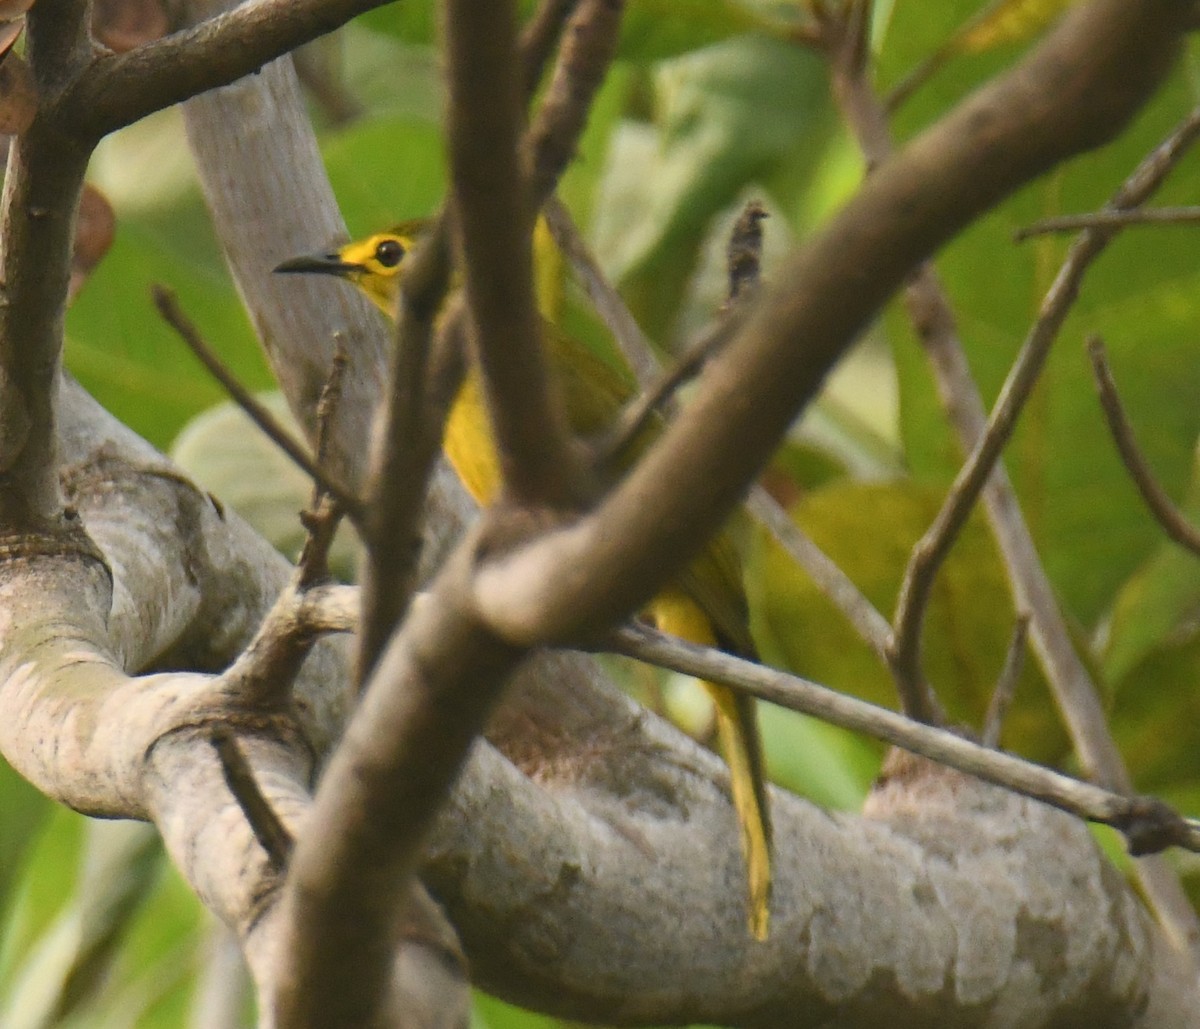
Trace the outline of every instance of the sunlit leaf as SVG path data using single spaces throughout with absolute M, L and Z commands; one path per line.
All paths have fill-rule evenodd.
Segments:
M 983 51 L 1007 43 L 1029 38 L 1037 34 L 1055 19 L 1073 0 L 995 0 L 957 33 L 952 41 L 951 49 L 966 53 Z

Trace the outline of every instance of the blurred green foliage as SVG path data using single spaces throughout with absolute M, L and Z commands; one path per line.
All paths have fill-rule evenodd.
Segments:
M 1190 512 L 1200 515 L 1192 456 L 1200 424 L 1199 269 L 1192 229 L 1129 230 L 1096 264 L 1005 458 L 1053 583 L 1111 702 L 1113 725 L 1140 785 L 1194 812 L 1200 801 L 1195 683 L 1200 676 L 1200 588 L 1195 559 L 1162 540 L 1121 468 L 1101 419 L 1080 342 L 1091 331 L 1104 334 L 1123 397 L 1151 465 L 1174 497 L 1191 490 Z M 800 8 L 782 0 L 630 0 L 617 65 L 602 89 L 562 193 L 644 327 L 666 351 L 710 319 L 721 298 L 725 233 L 742 202 L 754 196 L 768 207 L 767 278 L 788 245 L 813 233 L 859 183 L 863 165 L 835 114 L 822 60 L 788 39 Z M 1 1022 L 7 1027 L 63 1025 L 169 1027 L 186 1023 L 210 930 L 187 891 L 149 843 L 87 829 L 79 818 L 51 807 L 6 767 L 0 770 Z M 167 447 L 189 420 L 221 400 L 220 392 L 153 312 L 147 287 L 165 281 L 233 369 L 254 388 L 271 386 L 189 171 L 179 116 L 167 112 L 106 142 L 92 170 L 119 215 L 116 243 L 67 316 L 67 365 L 106 406 L 157 445 Z M 771 487 L 884 614 L 891 615 L 908 550 L 930 522 L 960 459 L 920 348 L 897 304 L 794 437 L 771 469 Z M 428 0 L 374 10 L 339 35 L 341 84 L 363 107 L 362 117 L 342 125 L 312 96 L 323 154 L 353 234 L 433 211 L 444 189 L 434 8 Z M 1197 98 L 1191 61 L 1120 140 L 1041 179 L 952 242 L 938 258 L 970 363 L 988 403 L 994 399 L 1068 246 L 1060 237 L 1013 244 L 1012 230 L 1048 215 L 1095 209 Z M 979 726 L 1016 617 L 1002 567 L 981 520 L 972 520 L 938 581 L 926 630 L 927 675 L 955 720 Z M 878 703 L 895 704 L 891 683 L 875 656 L 773 543 L 759 535 L 747 547 L 748 588 L 758 640 L 768 660 Z M 197 479 L 258 520 L 285 551 L 295 547 L 294 512 L 308 488 L 266 448 L 249 442 L 238 417 L 225 411 L 194 427 L 178 453 Z M 825 805 L 854 810 L 867 792 L 881 753 L 877 745 L 786 711 L 762 712 L 771 772 L 780 783 Z M 946 44 L 983 5 L 981 0 L 877 3 L 871 32 L 877 82 L 886 91 Z M 1030 45 L 1024 37 L 978 53 L 952 53 L 897 113 L 896 138 L 909 139 Z M 1062 760 L 1067 748 L 1040 673 L 1029 659 L 1004 744 L 1041 760 Z M 474 1018 L 479 1029 L 536 1029 L 562 1024 L 480 997 Z M 570 329 L 602 349 L 609 343 L 578 291 L 571 287 L 564 318 Z M 1200 158 L 1193 156 L 1174 175 L 1160 202 L 1188 202 Z M 70 982 L 72 1008 L 57 1019 L 53 991 Z

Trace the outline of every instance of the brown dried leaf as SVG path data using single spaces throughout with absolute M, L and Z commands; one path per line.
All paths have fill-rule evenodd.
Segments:
M 170 32 L 170 24 L 163 0 L 96 0 L 93 7 L 92 31 L 95 38 L 114 51 L 123 52 L 162 37 Z
M 0 134 L 18 135 L 28 128 L 37 112 L 38 97 L 33 75 L 25 61 L 16 54 L 9 54 L 0 65 Z
M 22 16 L 14 20 L 0 23 L 0 60 L 3 60 L 14 45 L 24 28 L 24 17 Z
M 73 300 L 90 274 L 110 248 L 115 236 L 115 213 L 104 195 L 90 184 L 85 184 L 78 212 L 68 294 L 68 304 Z
M 0 19 L 13 20 L 17 20 L 23 18 L 24 14 L 33 6 L 34 0 L 0 0 Z

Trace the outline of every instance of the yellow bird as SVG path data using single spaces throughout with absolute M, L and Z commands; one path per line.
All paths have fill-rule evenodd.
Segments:
M 771 878 L 771 827 L 765 784 L 763 756 L 753 699 L 717 683 L 702 683 L 716 704 L 718 739 L 731 772 L 731 790 L 738 819 L 749 888 L 749 926 L 754 938 L 764 939 L 768 933 Z M 646 614 L 660 630 L 698 644 L 716 646 L 744 656 L 754 656 L 737 556 L 730 538 L 721 534 L 690 564 L 682 576 L 649 604 Z M 330 274 L 352 282 L 390 318 L 395 318 L 404 259 L 418 241 L 426 223 L 416 220 L 346 245 L 335 251 L 291 259 L 276 267 L 275 272 Z M 572 431 L 586 438 L 607 429 L 633 393 L 630 383 L 585 346 L 546 324 L 543 338 L 553 372 L 559 379 Z M 474 370 L 467 375 L 449 411 L 442 450 L 468 491 L 484 507 L 494 500 L 503 485 L 479 375 Z

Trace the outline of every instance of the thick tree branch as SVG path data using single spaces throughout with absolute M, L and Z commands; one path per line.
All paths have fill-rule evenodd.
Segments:
M 275 999 L 282 1026 L 346 1027 L 390 1024 L 386 1013 L 404 1001 L 392 993 L 392 953 L 399 910 L 414 883 L 424 837 L 521 653 L 498 640 L 488 640 L 471 612 L 461 606 L 473 550 L 466 542 L 437 580 L 429 597 L 412 608 L 403 628 L 384 653 L 323 778 L 304 835 L 299 840 L 288 879 L 283 908 L 286 976 Z
M 63 133 L 46 111 L 57 100 L 64 85 L 90 56 L 85 6 L 70 0 L 52 0 L 38 4 L 28 15 L 28 61 L 39 92 L 39 111 L 32 124 L 11 146 L 0 206 L 0 280 L 4 285 L 4 302 L 0 307 L 0 525 L 36 531 L 56 528 L 61 505 L 56 477 L 55 432 L 52 400 L 60 368 L 64 309 L 69 286 L 71 249 L 89 149 Z
M 963 225 L 1023 183 L 1070 155 L 1110 139 L 1147 98 L 1177 54 L 1183 19 L 1179 3 L 1166 0 L 1132 6 L 1120 0 L 1099 0 L 1075 10 L 1029 58 L 970 98 L 877 169 L 831 224 L 790 262 L 775 289 L 766 292 L 737 339 L 712 361 L 692 404 L 593 517 L 538 544 L 539 562 L 520 561 L 527 574 L 516 583 L 499 562 L 479 577 L 478 598 L 492 625 L 513 642 L 569 639 L 594 626 L 612 623 L 638 607 L 715 531 L 759 471 L 799 409 L 814 394 L 830 366 L 911 270 Z
M 82 138 L 96 140 L 147 115 L 260 70 L 263 65 L 336 28 L 357 15 L 382 5 L 387 0 L 251 0 L 192 27 L 120 54 L 110 53 L 96 59 L 84 74 L 80 75 L 62 99 L 60 117 Z
M 594 97 L 601 85 L 616 52 L 624 0 L 579 0 L 565 30 L 554 74 L 525 141 L 530 190 L 534 206 L 538 209 L 551 196 L 560 177 L 574 156 Z
M 572 506 L 579 498 L 582 470 L 570 446 L 565 411 L 546 367 L 541 341 L 541 325 L 533 298 L 531 238 L 534 214 L 527 178 L 519 158 L 518 146 L 523 125 L 524 95 L 517 53 L 515 7 L 510 1 L 481 6 L 461 0 L 445 5 L 448 91 L 448 134 L 455 205 L 458 215 L 468 313 L 505 486 L 516 499 L 537 505 Z

